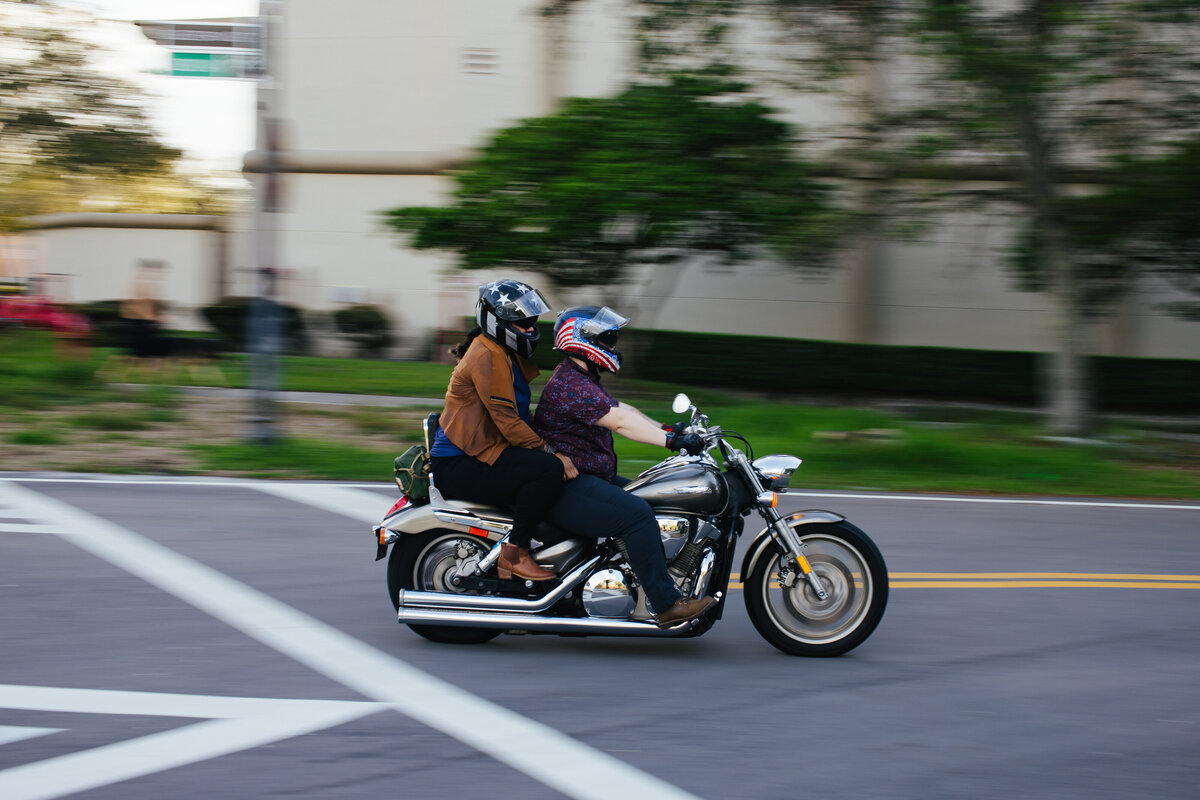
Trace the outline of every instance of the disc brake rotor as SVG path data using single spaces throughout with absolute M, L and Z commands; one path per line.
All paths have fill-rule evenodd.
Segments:
M 806 557 L 826 594 L 825 600 L 819 599 L 806 578 L 796 573 L 794 565 L 785 565 L 780 557 L 772 566 L 773 574 L 761 587 L 768 612 L 781 631 L 798 641 L 824 643 L 836 640 L 855 628 L 869 608 L 872 589 L 865 561 L 857 551 L 836 537 L 818 536 L 804 537 L 808 550 Z M 791 573 L 790 587 L 778 580 L 781 572 Z
M 810 620 L 819 621 L 838 615 L 850 596 L 850 584 L 844 572 L 832 564 L 810 559 L 810 563 L 826 594 L 826 598 L 822 600 L 818 598 L 811 585 L 802 576 L 798 576 L 791 588 L 784 588 L 783 602 L 791 613 Z
M 422 585 L 426 590 L 459 593 L 463 593 L 463 589 L 453 584 L 452 579 L 457 575 L 471 575 L 481 556 L 477 543 L 466 539 L 449 539 L 438 543 L 424 554 L 418 569 Z

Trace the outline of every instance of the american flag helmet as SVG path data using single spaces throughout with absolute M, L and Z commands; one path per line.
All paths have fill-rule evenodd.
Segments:
M 554 329 L 554 348 L 585 359 L 602 369 L 615 373 L 620 369 L 622 357 L 616 346 L 619 330 L 630 321 L 607 307 L 577 306 L 559 313 Z

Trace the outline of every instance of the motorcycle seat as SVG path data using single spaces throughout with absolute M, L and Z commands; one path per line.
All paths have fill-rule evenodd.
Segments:
M 443 510 L 456 513 L 477 516 L 483 519 L 498 521 L 511 522 L 512 516 L 511 509 L 458 499 L 447 500 L 435 489 L 434 481 L 430 480 L 430 497 L 431 503 L 435 510 Z

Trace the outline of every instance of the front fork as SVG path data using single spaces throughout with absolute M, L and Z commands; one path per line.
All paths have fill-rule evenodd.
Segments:
M 786 587 L 790 587 L 796 578 L 792 564 L 798 567 L 806 582 L 819 600 L 827 600 L 827 592 L 804 554 L 806 547 L 796 532 L 774 507 L 766 507 L 760 509 L 768 524 L 772 537 L 783 552 L 787 554 L 780 577 L 781 583 Z
M 745 454 L 732 448 L 722 447 L 726 458 L 733 460 L 751 486 L 756 487 L 759 510 L 767 524 L 774 541 L 787 556 L 780 577 L 781 583 L 790 589 L 795 579 L 794 564 L 798 567 L 806 582 L 818 599 L 824 601 L 829 596 L 804 554 L 805 546 L 799 536 L 774 507 L 778 496 L 772 491 L 768 491 L 759 480 Z

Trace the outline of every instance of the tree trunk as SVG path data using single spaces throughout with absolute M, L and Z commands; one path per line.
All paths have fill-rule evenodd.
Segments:
M 1054 286 L 1051 294 L 1057 315 L 1056 328 L 1057 349 L 1050 356 L 1046 377 L 1047 391 L 1047 422 L 1050 433 L 1060 436 L 1086 436 L 1091 430 L 1090 386 L 1087 374 L 1088 328 L 1084 317 L 1078 277 L 1068 250 L 1062 242 L 1063 234 L 1052 226 L 1047 232 L 1046 263 L 1053 276 Z
M 861 53 L 861 59 L 855 63 L 855 71 L 860 77 L 861 85 L 858 108 L 862 121 L 858 127 L 862 132 L 861 141 L 853 154 L 854 174 L 859 178 L 859 194 L 856 204 L 865 217 L 857 236 L 856 256 L 849 270 L 849 318 L 846 334 L 851 341 L 868 344 L 879 344 L 879 296 L 881 277 L 884 268 L 883 225 L 884 211 L 878 198 L 887 180 L 884 167 L 872 156 L 884 151 L 883 121 L 889 106 L 883 69 L 884 59 L 878 27 L 879 10 L 873 0 L 855 8 L 857 50 Z
M 1050 357 L 1045 379 L 1047 391 L 1047 427 L 1050 433 L 1060 436 L 1085 436 L 1090 432 L 1091 420 L 1088 383 L 1086 379 L 1087 337 L 1082 290 L 1066 232 L 1061 225 L 1053 148 L 1043 132 L 1036 101 L 1026 97 L 1015 114 L 1018 124 L 1018 135 L 1025 149 L 1027 174 L 1027 188 L 1034 217 L 1041 233 L 1042 263 L 1050 278 L 1052 301 L 1056 311 L 1055 334 L 1058 348 Z

